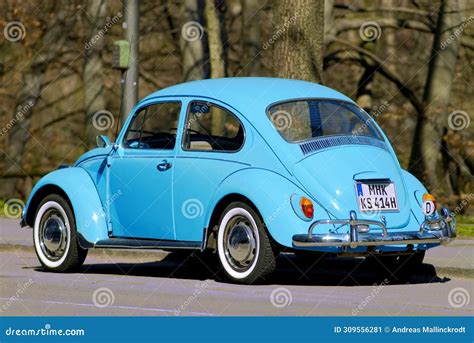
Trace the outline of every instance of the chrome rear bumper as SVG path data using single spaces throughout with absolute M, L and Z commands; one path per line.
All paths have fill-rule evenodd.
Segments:
M 312 223 L 307 234 L 300 234 L 292 236 L 293 247 L 345 247 L 356 248 L 360 246 L 404 245 L 413 244 L 447 244 L 456 237 L 455 220 L 450 215 L 449 210 L 443 208 L 441 217 L 435 218 L 427 219 L 422 224 L 418 231 L 397 233 L 388 231 L 384 222 L 379 221 L 369 220 L 357 220 L 355 211 L 350 211 L 350 219 L 334 220 L 330 219 L 324 220 L 318 220 Z M 346 233 L 340 233 L 334 232 L 319 234 L 312 233 L 316 227 L 323 224 L 342 225 L 349 225 L 349 231 Z M 380 229 L 375 233 L 368 231 L 375 230 L 372 226 L 376 226 Z

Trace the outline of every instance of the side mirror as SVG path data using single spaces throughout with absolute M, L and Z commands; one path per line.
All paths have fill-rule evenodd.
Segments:
M 111 145 L 111 141 L 110 140 L 107 136 L 103 135 L 98 135 L 96 138 L 97 147 L 102 148 L 103 148 L 107 147 Z

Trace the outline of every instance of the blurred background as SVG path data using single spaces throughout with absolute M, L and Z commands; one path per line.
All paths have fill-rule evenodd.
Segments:
M 71 164 L 85 151 L 95 146 L 97 134 L 106 134 L 113 140 L 119 123 L 122 91 L 126 94 L 122 107 L 125 116 L 136 101 L 156 90 L 190 80 L 221 77 L 264 76 L 296 78 L 321 83 L 344 93 L 355 100 L 380 124 L 391 141 L 402 166 L 417 175 L 439 199 L 468 221 L 472 221 L 474 202 L 474 147 L 472 118 L 474 113 L 474 2 L 467 0 L 294 0 L 290 1 L 236 0 L 123 0 L 62 0 L 3 0 L 0 9 L 0 26 L 3 30 L 0 43 L 0 199 L 4 202 L 13 198 L 25 201 L 32 187 L 41 176 L 63 164 Z

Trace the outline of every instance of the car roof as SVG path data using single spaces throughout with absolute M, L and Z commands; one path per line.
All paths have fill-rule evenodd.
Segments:
M 161 97 L 199 97 L 214 99 L 224 103 L 238 111 L 264 138 L 271 146 L 278 145 L 279 155 L 294 156 L 294 149 L 300 150 L 292 144 L 288 144 L 279 134 L 265 113 L 268 106 L 274 103 L 296 99 L 316 98 L 341 100 L 354 103 L 351 99 L 336 90 L 314 83 L 303 81 L 278 78 L 252 77 L 233 77 L 229 78 L 210 79 L 188 82 L 162 89 L 147 96 L 142 102 Z
M 239 110 L 246 114 L 250 114 L 248 110 L 265 109 L 272 103 L 293 99 L 310 98 L 322 98 L 335 99 L 353 102 L 350 98 L 335 90 L 318 84 L 304 81 L 278 78 L 258 77 L 230 77 L 228 78 L 208 79 L 204 80 L 192 81 L 165 88 L 148 95 L 143 101 L 156 97 L 173 96 L 197 96 L 211 98 L 224 102 Z

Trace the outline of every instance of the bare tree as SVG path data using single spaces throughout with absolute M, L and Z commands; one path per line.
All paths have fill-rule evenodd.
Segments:
M 223 45 L 221 33 L 221 26 L 215 0 L 206 0 L 205 9 L 205 15 L 207 26 L 208 39 L 209 43 L 210 65 L 210 74 L 211 78 L 220 78 L 225 77 L 225 65 L 223 53 Z M 224 128 L 223 116 L 214 113 L 212 116 L 212 133 L 219 136 Z M 214 107 L 210 109 L 217 112 L 218 110 Z
M 456 31 L 462 22 L 463 10 L 465 6 L 465 0 L 442 0 L 440 4 L 429 66 L 423 97 L 424 112 L 419 113 L 413 144 L 410 166 L 411 170 L 419 177 L 427 180 L 430 188 L 443 195 L 451 194 L 452 190 L 446 177 L 445 160 L 442 156 L 449 153 L 443 145 L 443 138 L 448 122 L 448 106 L 450 99 L 452 85 L 456 75 L 456 64 L 462 30 Z
M 184 0 L 182 5 L 181 14 L 182 22 L 180 40 L 180 47 L 182 59 L 183 79 L 185 81 L 191 80 L 204 79 L 209 77 L 209 70 L 207 62 L 206 43 L 206 37 L 203 31 L 204 15 L 203 11 L 204 7 L 204 0 Z
M 22 73 L 22 82 L 23 86 L 18 97 L 17 103 L 15 107 L 15 112 L 11 117 L 16 118 L 19 110 L 21 113 L 22 121 L 11 128 L 8 134 L 8 147 L 6 153 L 6 157 L 8 166 L 8 173 L 21 175 L 22 174 L 27 175 L 24 164 L 28 143 L 31 137 L 30 133 L 32 118 L 35 106 L 40 98 L 47 69 L 49 64 L 54 60 L 61 56 L 60 52 L 64 47 L 69 29 L 74 23 L 75 18 L 70 16 L 70 10 L 76 7 L 71 3 L 67 4 L 56 2 L 52 11 L 56 15 L 52 18 L 48 16 L 47 26 L 32 47 L 33 54 Z M 32 179 L 27 179 L 14 183 L 7 183 L 8 190 L 5 192 L 11 194 L 20 194 L 24 197 L 31 188 Z
M 223 45 L 221 31 L 221 26 L 218 12 L 216 6 L 216 2 L 213 0 L 206 0 L 205 7 L 205 15 L 207 26 L 208 39 L 209 43 L 210 65 L 210 74 L 211 78 L 220 78 L 225 76 L 225 66 L 223 52 Z
M 273 10 L 273 37 L 274 43 L 273 52 L 274 72 L 279 77 L 299 79 L 314 82 L 322 82 L 323 60 L 324 20 L 324 0 L 299 0 L 291 1 L 275 0 Z
M 258 0 L 242 0 L 242 13 L 241 17 L 242 25 L 242 59 L 241 63 L 242 67 L 242 74 L 245 76 L 256 76 L 260 74 L 262 66 L 261 63 L 261 54 L 260 50 L 262 49 L 261 36 L 261 12 L 260 10 L 262 6 Z

